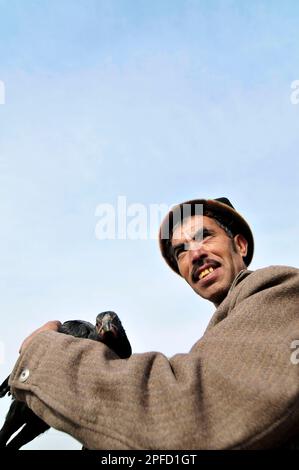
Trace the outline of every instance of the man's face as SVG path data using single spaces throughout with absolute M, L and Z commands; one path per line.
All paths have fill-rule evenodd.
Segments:
M 236 235 L 233 239 L 228 236 L 224 229 L 219 226 L 214 219 L 206 216 L 196 215 L 183 220 L 183 224 L 174 229 L 171 242 L 180 273 L 190 285 L 197 294 L 206 299 L 212 301 L 217 307 L 226 296 L 235 277 L 241 270 L 246 268 L 243 259 L 247 252 L 247 242 L 242 235 Z

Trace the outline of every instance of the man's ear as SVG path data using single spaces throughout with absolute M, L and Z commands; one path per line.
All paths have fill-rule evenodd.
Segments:
M 244 236 L 241 234 L 237 234 L 234 238 L 235 244 L 236 250 L 237 248 L 238 253 L 240 253 L 242 257 L 245 257 L 247 254 L 248 247 L 248 243 Z

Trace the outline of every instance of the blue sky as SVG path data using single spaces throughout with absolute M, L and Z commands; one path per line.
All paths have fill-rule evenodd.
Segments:
M 104 203 L 115 205 L 119 196 L 126 196 L 128 204 L 172 204 L 195 197 L 227 196 L 250 223 L 255 236 L 256 247 L 252 270 L 271 264 L 298 265 L 298 181 L 299 105 L 290 104 L 291 82 L 299 78 L 298 47 L 299 5 L 297 1 L 258 1 L 138 0 L 58 0 L 0 0 L 0 80 L 5 83 L 6 101 L 0 108 L 0 212 L 1 216 L 0 251 L 1 267 L 0 280 L 2 323 L 0 338 L 3 356 L 0 362 L 1 378 L 9 373 L 17 357 L 19 345 L 25 336 L 49 319 L 84 318 L 92 322 L 99 310 L 113 309 L 119 313 L 128 332 L 135 352 L 158 350 L 168 355 L 186 351 L 203 334 L 214 307 L 198 297 L 162 262 L 156 240 L 98 240 L 95 235 L 97 205 Z M 27 448 L 79 448 L 75 441 L 51 430 Z M 4 417 L 9 401 L 0 402 L 0 417 Z

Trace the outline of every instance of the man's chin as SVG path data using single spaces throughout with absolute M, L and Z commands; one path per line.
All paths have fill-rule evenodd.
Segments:
M 208 286 L 205 288 L 199 288 L 199 286 L 194 286 L 194 289 L 197 294 L 203 298 L 211 302 L 217 307 L 224 299 L 227 295 L 228 291 L 229 290 L 225 288 L 220 286 L 215 284 Z

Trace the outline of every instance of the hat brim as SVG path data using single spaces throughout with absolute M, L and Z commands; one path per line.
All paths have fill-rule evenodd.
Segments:
M 202 215 L 209 211 L 216 215 L 220 215 L 235 236 L 238 232 L 244 236 L 248 244 L 247 253 L 244 259 L 246 266 L 248 266 L 252 260 L 254 249 L 254 241 L 252 232 L 248 224 L 242 216 L 232 207 L 216 200 L 194 199 L 182 203 L 173 207 L 165 217 L 160 227 L 159 236 L 159 243 L 161 252 L 163 257 L 167 263 L 176 273 L 180 275 L 177 263 L 172 253 L 171 246 L 171 241 L 173 226 L 184 218 L 184 208 L 188 207 L 193 208 L 197 205 L 202 205 Z

